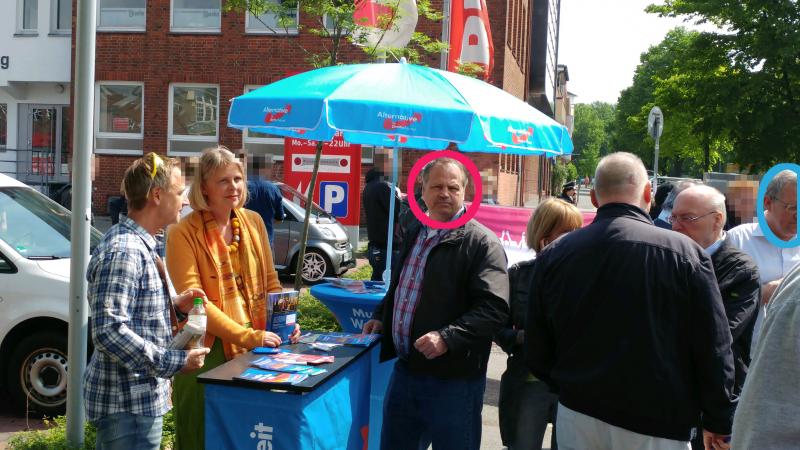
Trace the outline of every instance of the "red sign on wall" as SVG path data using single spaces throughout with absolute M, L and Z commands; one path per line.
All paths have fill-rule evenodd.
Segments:
M 324 144 L 313 198 L 315 202 L 345 225 L 359 225 L 360 214 L 361 145 L 353 144 L 344 141 L 341 135 L 337 134 L 332 141 Z M 317 142 L 303 139 L 286 138 L 284 152 L 284 183 L 306 194 L 311 179 Z

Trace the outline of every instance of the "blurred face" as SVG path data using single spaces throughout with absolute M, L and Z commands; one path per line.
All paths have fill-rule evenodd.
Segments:
M 788 183 L 780 192 L 776 199 L 765 197 L 764 201 L 764 205 L 766 212 L 766 219 L 770 228 L 776 236 L 785 241 L 791 240 L 797 233 L 797 187 L 796 183 Z
M 159 190 L 159 210 L 162 214 L 164 227 L 165 226 L 179 222 L 181 208 L 188 203 L 185 196 L 185 182 L 180 169 L 176 167 L 172 170 L 170 188 L 165 190 Z
M 202 188 L 202 192 L 210 209 L 215 210 L 231 210 L 238 206 L 243 194 L 245 188 L 242 174 L 238 167 L 234 164 L 229 164 L 218 169 L 207 178 L 203 183 Z
M 722 214 L 714 210 L 708 201 L 703 201 L 703 198 L 688 191 L 684 191 L 676 197 L 671 214 L 672 222 L 672 230 L 685 234 L 704 248 L 711 246 L 718 239 L 721 228 Z
M 422 198 L 428 208 L 429 216 L 433 219 L 442 222 L 449 222 L 457 212 L 462 208 L 464 200 L 464 187 L 462 184 L 461 172 L 458 167 L 452 164 L 443 164 L 435 166 L 431 170 L 427 182 L 423 184 Z

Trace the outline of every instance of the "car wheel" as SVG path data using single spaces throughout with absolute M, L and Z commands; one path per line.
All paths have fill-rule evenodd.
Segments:
M 7 384 L 9 392 L 12 398 L 21 408 L 33 410 L 48 416 L 52 416 L 64 414 L 66 405 L 68 360 L 66 336 L 53 331 L 38 333 L 23 339 L 18 343 L 9 360 L 7 375 Z
M 304 256 L 304 261 L 302 271 L 302 277 L 305 282 L 311 284 L 321 281 L 324 276 L 329 276 L 332 269 L 331 264 L 326 256 L 318 250 L 314 249 L 308 249 Z

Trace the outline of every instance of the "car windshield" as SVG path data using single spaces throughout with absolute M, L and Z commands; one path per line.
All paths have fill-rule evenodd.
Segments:
M 21 187 L 2 187 L 0 191 L 0 238 L 23 256 L 32 259 L 48 259 L 69 258 L 71 254 L 70 240 L 71 230 L 71 215 L 70 211 L 31 188 Z M 103 235 L 95 229 L 90 227 L 90 246 L 93 250 Z
M 306 202 L 306 196 L 285 184 L 279 184 L 278 187 L 280 188 L 282 196 L 299 207 L 300 220 L 302 220 L 303 215 L 305 214 Z M 315 219 L 317 223 L 331 223 L 335 222 L 335 218 L 330 214 L 324 210 L 316 203 L 312 203 L 311 219 Z

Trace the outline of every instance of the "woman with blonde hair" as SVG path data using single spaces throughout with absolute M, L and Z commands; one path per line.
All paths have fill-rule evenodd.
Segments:
M 547 423 L 554 422 L 556 415 L 557 397 L 544 382 L 538 380 L 529 372 L 523 357 L 522 348 L 531 282 L 535 260 L 520 262 L 509 268 L 510 292 L 509 300 L 511 313 L 507 325 L 495 338 L 495 342 L 509 354 L 507 369 L 501 377 L 499 400 L 499 413 L 501 437 L 503 442 L 510 450 L 541 449 Z M 528 247 L 539 253 L 549 244 L 567 232 L 580 228 L 583 223 L 582 215 L 575 206 L 561 199 L 551 198 L 542 202 L 528 221 L 526 232 L 526 240 Z M 551 438 L 551 449 L 557 449 L 555 429 Z
M 204 367 L 200 370 L 176 376 L 173 385 L 173 397 L 176 431 L 175 449 L 204 449 L 204 389 L 196 380 L 197 375 L 218 366 L 255 347 L 264 346 L 274 347 L 281 344 L 280 336 L 265 330 L 267 321 L 266 294 L 282 290 L 274 265 L 264 222 L 259 214 L 242 208 L 247 199 L 246 176 L 241 163 L 227 148 L 221 146 L 205 150 L 200 157 L 198 171 L 192 182 L 189 201 L 194 211 L 168 230 L 167 241 L 167 267 L 175 288 L 180 291 L 192 288 L 202 288 L 208 297 L 205 346 L 211 348 Z M 299 335 L 299 326 L 291 338 L 294 342 Z

